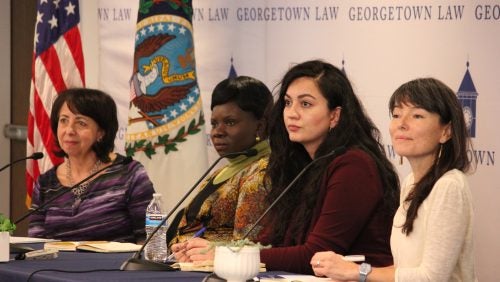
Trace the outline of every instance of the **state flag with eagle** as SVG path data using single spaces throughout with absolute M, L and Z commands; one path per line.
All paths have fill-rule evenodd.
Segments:
M 132 76 L 130 80 L 130 105 L 127 132 L 125 140 L 126 153 L 144 165 L 154 185 L 156 191 L 161 193 L 168 212 L 204 171 L 207 166 L 206 136 L 204 127 L 205 121 L 203 113 L 200 92 L 197 81 L 194 53 L 192 18 L 192 0 L 140 0 L 135 39 L 135 49 Z

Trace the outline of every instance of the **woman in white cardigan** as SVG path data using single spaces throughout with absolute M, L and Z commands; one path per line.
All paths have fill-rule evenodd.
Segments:
M 316 253 L 311 262 L 316 275 L 330 277 L 336 280 L 379 281 L 477 281 L 474 271 L 472 237 L 473 215 L 471 194 L 465 174 L 471 168 L 471 163 L 467 156 L 467 148 L 470 148 L 470 140 L 461 106 L 454 92 L 442 82 L 432 78 L 412 80 L 400 86 L 391 97 L 389 104 L 391 114 L 390 133 L 394 149 L 399 156 L 407 158 L 412 170 L 403 182 L 401 188 L 400 206 L 394 218 L 391 239 L 391 249 L 394 259 L 394 266 L 373 269 L 367 262 L 360 265 L 344 260 L 342 256 L 329 252 Z

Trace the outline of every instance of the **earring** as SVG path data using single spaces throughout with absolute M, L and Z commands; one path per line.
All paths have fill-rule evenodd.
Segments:
M 444 144 L 440 143 L 440 146 L 438 154 L 437 161 L 439 161 L 441 157 L 443 145 Z
M 399 164 L 402 165 L 403 163 L 403 158 L 401 155 L 399 158 Z
M 258 134 L 255 138 L 255 140 L 257 143 L 261 141 L 261 139 L 259 135 Z

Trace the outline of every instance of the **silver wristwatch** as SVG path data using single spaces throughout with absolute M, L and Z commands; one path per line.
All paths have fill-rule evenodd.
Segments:
M 368 263 L 362 263 L 359 268 L 359 276 L 360 274 L 359 281 L 361 282 L 365 282 L 367 279 L 368 274 L 371 272 L 371 265 Z

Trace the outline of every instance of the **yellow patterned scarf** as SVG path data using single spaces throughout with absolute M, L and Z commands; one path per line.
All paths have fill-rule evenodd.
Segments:
M 265 156 L 270 154 L 271 150 L 268 141 L 264 140 L 256 144 L 252 148 L 257 150 L 257 155 L 250 157 L 243 155 L 230 159 L 229 159 L 229 164 L 222 168 L 219 172 L 214 179 L 213 184 L 216 185 L 225 181 L 232 177 L 248 165 L 257 160 Z

